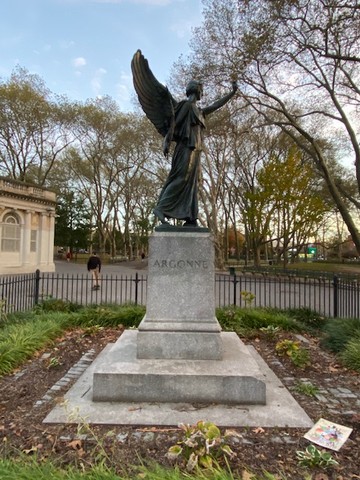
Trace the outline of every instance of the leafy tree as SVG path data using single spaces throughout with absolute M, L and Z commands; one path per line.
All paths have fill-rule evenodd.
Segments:
M 287 252 L 291 249 L 298 253 L 309 241 L 311 237 L 315 236 L 318 227 L 328 209 L 322 198 L 317 192 L 317 182 L 314 178 L 311 166 L 303 160 L 301 154 L 296 148 L 291 148 L 285 159 L 274 157 L 258 172 L 258 180 L 260 185 L 265 191 L 271 189 L 273 193 L 266 195 L 273 207 L 272 228 L 276 235 L 278 258 L 283 257 L 286 264 L 288 257 Z
M 208 127 L 208 132 L 207 139 L 202 158 L 202 172 L 200 184 L 199 195 L 201 202 L 201 215 L 200 219 L 201 223 L 209 227 L 213 235 L 214 241 L 216 262 L 218 268 L 223 268 L 228 249 L 224 241 L 226 237 L 223 232 L 228 229 L 229 225 L 228 184 L 226 180 L 233 160 L 231 143 L 232 135 L 231 115 L 229 110 L 225 107 L 211 118 Z
M 150 213 L 151 207 L 155 202 L 154 198 L 156 182 L 150 182 L 152 161 L 151 138 L 148 134 L 149 125 L 143 118 L 133 114 L 122 114 L 113 100 L 108 96 L 100 101 L 90 101 L 83 105 L 78 106 L 77 120 L 73 130 L 76 140 L 72 148 L 67 151 L 64 166 L 70 173 L 79 191 L 86 197 L 91 209 L 100 251 L 109 250 L 113 257 L 120 248 L 123 255 L 133 256 L 134 236 L 133 227 L 137 225 L 139 211 Z
M 326 183 L 327 188 L 351 235 L 360 253 L 360 234 L 356 222 L 358 213 L 348 203 L 359 209 L 360 175 L 359 118 L 360 94 L 359 84 L 360 70 L 360 9 L 356 0 L 213 0 L 204 0 L 204 23 L 195 32 L 192 43 L 193 55 L 186 65 L 179 61 L 180 74 L 189 71 L 195 74 L 202 71 L 202 78 L 219 85 L 231 76 L 236 76 L 239 82 L 242 101 L 258 114 L 257 124 L 273 125 L 289 136 L 312 161 Z M 353 166 L 353 175 L 357 183 L 356 191 L 347 191 L 329 166 L 329 150 L 336 152 L 337 163 L 345 158 L 351 159 Z
M 90 242 L 90 237 L 92 228 L 91 221 L 91 212 L 84 197 L 78 195 L 71 191 L 65 191 L 58 201 L 56 224 L 55 225 L 55 245 L 70 247 L 70 251 L 74 251 L 74 247 L 86 249 Z
M 0 169 L 1 175 L 22 181 L 33 183 L 43 186 L 47 185 L 49 175 L 56 161 L 62 152 L 72 141 L 68 128 L 72 120 L 72 106 L 64 99 L 55 99 L 46 87 L 40 77 L 28 73 L 25 69 L 17 68 L 12 74 L 9 80 L 0 84 Z

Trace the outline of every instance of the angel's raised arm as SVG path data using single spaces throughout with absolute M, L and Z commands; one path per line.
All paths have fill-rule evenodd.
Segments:
M 202 109 L 203 113 L 205 116 L 215 111 L 225 105 L 235 94 L 238 88 L 237 84 L 236 82 L 232 82 L 232 91 L 228 94 L 221 98 L 217 100 L 212 104 Z
M 165 137 L 173 127 L 174 119 L 174 109 L 177 103 L 173 98 L 168 89 L 157 80 L 150 69 L 148 62 L 139 49 L 134 55 L 131 64 L 134 86 L 140 103 L 146 115 L 156 128 L 161 135 Z

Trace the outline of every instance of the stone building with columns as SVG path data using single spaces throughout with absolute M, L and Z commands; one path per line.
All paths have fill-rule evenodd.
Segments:
M 0 177 L 0 274 L 9 274 L 32 273 L 38 269 L 44 272 L 51 272 L 55 271 L 54 258 L 54 238 L 56 194 L 43 188 L 6 178 Z

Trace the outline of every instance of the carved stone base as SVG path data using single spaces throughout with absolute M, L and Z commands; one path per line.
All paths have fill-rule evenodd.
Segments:
M 221 360 L 223 353 L 220 325 L 214 315 L 215 309 L 215 287 L 214 250 L 212 239 L 209 232 L 199 231 L 194 232 L 186 229 L 181 230 L 156 232 L 150 237 L 149 250 L 147 300 L 146 314 L 139 327 L 137 354 L 138 358 L 172 359 Z

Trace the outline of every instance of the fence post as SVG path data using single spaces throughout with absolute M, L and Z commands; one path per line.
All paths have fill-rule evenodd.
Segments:
M 233 305 L 236 306 L 236 286 L 238 282 L 237 281 L 236 276 L 236 272 L 234 267 L 230 267 L 229 270 L 230 275 L 234 276 L 233 277 Z
M 333 278 L 333 317 L 336 318 L 338 317 L 339 299 L 339 277 L 336 275 L 334 275 Z
M 34 304 L 37 305 L 38 305 L 39 301 L 40 281 L 40 271 L 38 268 L 35 273 L 35 283 L 34 300 Z
M 140 281 L 138 277 L 138 272 L 136 272 L 135 275 L 135 305 L 138 305 L 138 285 Z

